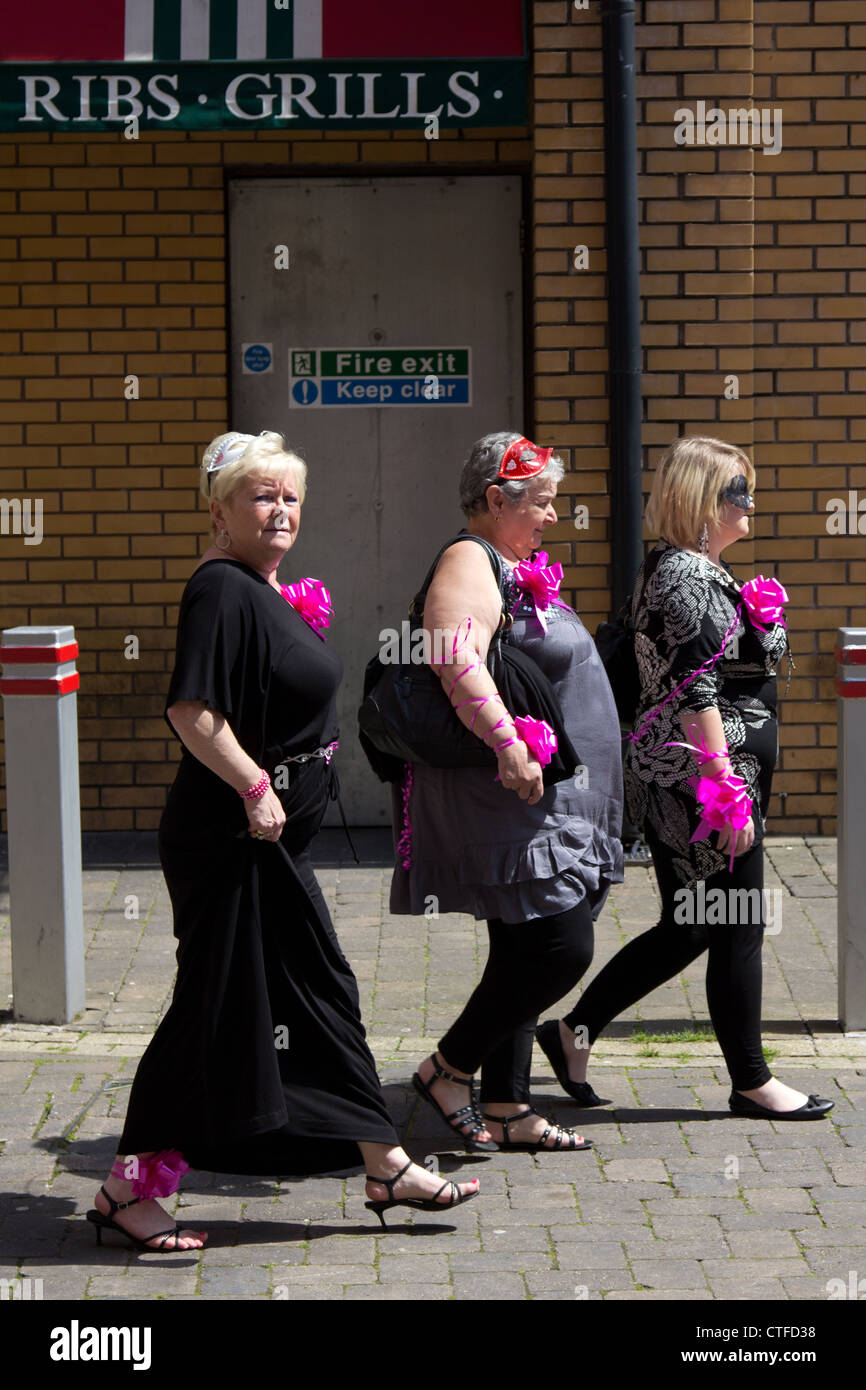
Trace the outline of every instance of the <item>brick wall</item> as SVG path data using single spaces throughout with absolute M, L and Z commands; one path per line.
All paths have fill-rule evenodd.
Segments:
M 37 548 L 12 535 L 0 536 L 0 626 L 71 622 L 80 642 L 79 730 L 82 827 L 86 830 L 144 830 L 157 825 L 178 752 L 162 717 L 181 591 L 207 536 L 206 516 L 196 488 L 202 443 L 227 427 L 224 177 L 226 168 L 331 164 L 499 164 L 530 159 L 525 132 L 505 128 L 474 133 L 442 132 L 437 142 L 416 134 L 319 137 L 263 131 L 217 136 L 200 133 L 143 133 L 137 142 L 115 135 L 0 135 L 0 316 L 0 412 L 6 445 L 0 465 L 0 496 L 43 498 L 45 538 Z M 139 376 L 140 400 L 125 400 L 124 378 Z M 138 660 L 123 656 L 127 634 L 140 638 Z
M 835 829 L 836 708 L 832 651 L 837 627 L 865 622 L 866 552 L 862 536 L 828 536 L 826 502 L 859 487 L 866 499 L 862 347 L 866 334 L 866 23 L 858 0 L 771 3 L 767 0 L 647 0 L 637 7 L 637 71 L 645 466 L 648 484 L 661 449 L 682 432 L 714 434 L 746 448 L 758 469 L 756 538 L 726 553 L 740 574 L 776 574 L 788 590 L 791 643 L 797 668 L 781 707 L 781 753 L 771 810 L 772 830 L 830 833 Z M 604 168 L 600 5 L 535 4 L 535 149 L 537 381 L 538 415 L 550 437 L 571 446 L 574 470 L 566 486 L 591 512 L 589 532 L 557 528 L 558 551 L 590 631 L 609 611 Z M 782 112 L 782 151 L 770 156 L 751 146 L 687 146 L 674 143 L 674 112 L 704 99 L 708 108 L 767 107 Z M 578 243 L 590 247 L 589 269 L 575 270 L 571 254 Z M 726 377 L 738 378 L 739 399 L 725 398 Z
M 344 165 L 491 165 L 533 160 L 534 224 L 531 229 L 536 435 L 557 445 L 572 465 L 551 554 L 566 563 L 567 581 L 590 630 L 609 611 L 604 164 L 599 3 L 582 12 L 560 0 L 534 4 L 533 139 L 518 131 L 442 132 L 438 143 L 413 134 L 145 133 L 133 143 L 118 135 L 0 135 L 1 410 L 5 428 L 0 495 L 44 498 L 46 538 L 38 548 L 0 536 L 1 624 L 73 622 L 82 643 L 80 721 L 83 827 L 90 830 L 153 829 L 177 755 L 161 716 L 179 597 L 206 528 L 194 485 L 201 442 L 227 425 L 224 182 L 226 168 Z M 742 573 L 775 573 L 785 583 L 797 670 L 782 709 L 782 748 L 773 829 L 833 831 L 835 744 L 832 647 L 837 625 L 863 623 L 866 571 L 862 537 L 827 535 L 825 501 L 865 485 L 862 351 L 866 328 L 865 26 L 858 1 L 644 0 L 637 29 L 646 466 L 650 471 L 663 447 L 680 432 L 714 432 L 748 449 L 759 471 L 757 539 L 728 553 Z M 701 100 L 723 107 L 756 105 L 782 108 L 784 146 L 778 157 L 747 147 L 676 146 L 673 111 Z M 576 501 L 589 505 L 590 530 L 576 532 L 568 517 Z M 140 377 L 140 400 L 124 399 L 124 377 Z M 124 659 L 124 637 L 140 637 L 139 660 Z M 574 269 L 574 246 L 589 246 L 589 268 Z M 727 375 L 738 377 L 739 399 L 724 398 Z

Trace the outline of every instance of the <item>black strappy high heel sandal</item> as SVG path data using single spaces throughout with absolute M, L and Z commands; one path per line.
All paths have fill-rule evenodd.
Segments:
M 431 1055 L 430 1059 L 434 1068 L 434 1074 L 426 1084 L 417 1072 L 412 1077 L 412 1083 L 417 1092 L 430 1104 L 452 1129 L 463 1138 L 467 1152 L 497 1152 L 500 1148 L 494 1140 L 480 1141 L 473 1137 L 484 1128 L 480 1114 L 475 1103 L 472 1090 L 473 1082 L 472 1078 L 458 1077 L 445 1070 L 437 1061 L 435 1055 Z M 470 1103 L 447 1115 L 431 1093 L 432 1086 L 438 1078 L 470 1087 Z
M 547 1122 L 547 1126 L 539 1140 L 524 1142 L 511 1142 L 508 1132 L 508 1125 L 530 1115 L 540 1114 L 532 1105 L 528 1109 L 507 1117 L 484 1114 L 484 1120 L 503 1125 L 504 1137 L 500 1144 L 502 1150 L 525 1152 L 562 1152 L 592 1149 L 592 1142 L 586 1139 L 581 1143 L 574 1142 L 578 1137 L 575 1131 Z M 551 1146 L 546 1143 L 547 1138 L 555 1131 L 556 1137 L 555 1143 Z M 567 1144 L 563 1142 L 566 1138 L 573 1142 Z
M 177 1242 L 181 1228 L 176 1223 L 171 1230 L 156 1232 L 146 1238 L 140 1238 L 125 1229 L 113 1220 L 115 1213 L 139 1202 L 141 1199 L 137 1197 L 125 1202 L 118 1202 L 113 1199 L 102 1185 L 100 1190 L 110 1205 L 110 1212 L 107 1217 L 95 1208 L 88 1211 L 85 1218 L 96 1227 L 97 1245 L 102 1246 L 102 1230 L 109 1229 L 117 1231 L 141 1249 L 165 1253 L 173 1253 L 180 1249 Z M 172 1236 L 176 1237 L 175 1244 L 170 1251 L 166 1251 L 166 1243 Z M 163 1236 L 160 1246 L 153 1246 L 149 1242 Z M 193 1247 L 184 1253 L 195 1253 L 198 1247 Z
M 389 1200 L 367 1200 L 364 1206 L 378 1215 L 383 1228 L 387 1229 L 383 1212 L 393 1207 L 404 1206 L 424 1211 L 447 1211 L 477 1196 L 479 1191 L 462 1194 L 456 1184 L 447 1180 L 441 1186 L 432 1198 L 409 1198 L 397 1199 L 393 1197 L 393 1189 L 395 1184 L 412 1165 L 412 1159 L 393 1177 L 389 1179 L 366 1174 L 366 1180 L 384 1185 L 389 1193 Z M 449 1203 L 441 1203 L 437 1199 L 448 1186 L 451 1190 Z

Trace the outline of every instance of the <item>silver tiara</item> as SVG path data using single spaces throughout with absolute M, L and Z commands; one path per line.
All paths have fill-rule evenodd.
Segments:
M 256 436 L 249 434 L 235 432 L 227 435 L 215 452 L 205 471 L 208 476 L 238 460 Z M 259 437 L 263 436 L 268 431 L 261 431 Z

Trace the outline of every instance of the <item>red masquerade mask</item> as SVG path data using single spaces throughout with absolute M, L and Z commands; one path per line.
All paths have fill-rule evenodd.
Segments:
M 506 479 L 525 479 L 536 476 L 545 470 L 554 451 L 552 447 L 540 448 L 522 436 L 507 447 L 503 456 L 497 476 Z

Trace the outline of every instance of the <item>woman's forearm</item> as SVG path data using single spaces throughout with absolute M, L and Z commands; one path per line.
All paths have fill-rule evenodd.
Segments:
M 260 779 L 261 769 L 241 747 L 223 715 L 210 709 L 202 702 L 183 701 L 171 706 L 167 712 L 169 720 L 186 748 L 201 762 L 240 793 L 249 788 Z
M 432 662 L 432 668 L 440 677 L 443 688 L 462 723 L 495 750 L 502 742 L 516 737 L 513 720 L 500 698 L 494 681 L 480 655 L 467 646 L 460 654 L 460 660 L 444 663 Z
M 679 716 L 685 740 L 694 746 L 703 747 L 712 752 L 723 752 L 723 757 L 704 762 L 701 766 L 702 774 L 713 778 L 728 767 L 727 743 L 721 716 L 717 707 L 713 706 L 699 712 L 689 711 L 682 712 Z

